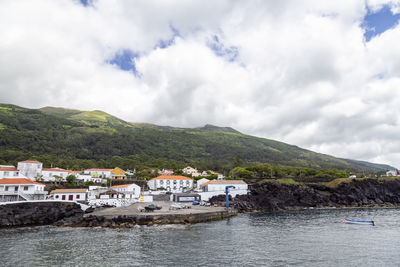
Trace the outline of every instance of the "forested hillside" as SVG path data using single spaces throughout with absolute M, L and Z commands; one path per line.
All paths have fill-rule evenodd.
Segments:
M 391 167 L 389 166 L 336 158 L 272 140 L 245 135 L 231 128 L 208 125 L 201 128 L 194 128 L 190 129 L 158 126 L 149 124 L 137 124 L 124 121 L 101 111 L 83 111 L 48 107 L 36 110 L 10 105 L 0 104 L 0 164 L 16 164 L 18 160 L 33 159 L 41 160 L 47 166 L 51 165 L 65 168 L 76 169 L 92 167 L 103 167 L 140 168 L 144 167 L 175 168 L 182 167 L 186 165 L 193 165 L 201 169 L 211 169 L 226 171 L 239 164 L 245 166 L 266 163 L 273 165 L 293 166 L 330 169 L 331 168 L 354 171 L 381 171 Z

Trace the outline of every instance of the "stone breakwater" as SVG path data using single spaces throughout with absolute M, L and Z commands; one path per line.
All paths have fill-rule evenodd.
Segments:
M 372 179 L 358 180 L 354 179 L 340 184 L 336 187 L 331 187 L 315 184 L 284 184 L 276 182 L 268 182 L 253 185 L 251 191 L 248 195 L 237 196 L 231 203 L 232 207 L 236 208 L 239 212 L 256 211 L 274 211 L 290 209 L 317 208 L 340 207 L 355 207 L 378 206 L 396 206 L 400 205 L 400 180 L 390 180 L 380 181 L 376 179 Z M 210 200 L 215 203 L 221 203 L 225 200 L 222 195 Z
M 162 214 L 154 215 L 150 214 L 142 215 L 125 215 L 111 216 L 92 215 L 80 217 L 81 218 L 75 217 L 67 218 L 55 223 L 56 226 L 81 227 L 98 227 L 125 228 L 133 227 L 136 225 L 147 225 L 149 226 L 153 225 L 176 224 L 190 224 L 225 219 L 237 215 L 237 211 L 233 210 L 227 211 L 216 211 L 204 213 L 180 214 Z
M 27 202 L 11 203 L 0 205 L 0 227 L 24 226 L 45 225 L 53 224 L 54 223 L 65 218 L 78 217 L 78 218 L 83 216 L 83 212 L 79 204 L 71 202 L 58 202 L 44 201 L 42 202 Z
M 9 203 L 4 205 L 0 205 L 0 227 L 30 226 L 43 225 L 53 225 L 58 226 L 81 227 L 133 227 L 137 225 L 186 224 L 204 222 L 228 218 L 237 215 L 237 211 L 233 210 L 227 210 L 220 208 L 211 208 L 208 210 L 185 210 L 172 212 L 156 213 L 129 213 L 136 209 L 135 205 L 125 208 L 110 208 L 101 210 L 91 214 L 85 214 L 81 209 L 80 205 L 72 202 L 62 202 L 44 201 L 42 202 L 29 202 Z

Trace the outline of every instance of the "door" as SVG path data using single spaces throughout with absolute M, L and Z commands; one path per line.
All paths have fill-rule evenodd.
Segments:
M 72 201 L 73 199 L 73 195 L 69 195 L 69 196 L 68 200 Z

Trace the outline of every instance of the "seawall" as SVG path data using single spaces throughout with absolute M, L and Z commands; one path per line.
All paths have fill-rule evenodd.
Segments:
M 150 226 L 153 225 L 176 224 L 190 224 L 225 219 L 237 215 L 238 211 L 233 210 L 227 211 L 217 211 L 202 213 L 180 214 L 159 214 L 157 215 L 147 214 L 108 216 L 94 215 L 90 215 L 79 218 L 73 217 L 64 219 L 54 224 L 58 226 L 81 227 L 96 227 L 127 228 L 133 227 L 136 225 L 146 225 Z
M 400 180 L 395 179 L 391 180 L 363 179 L 365 180 L 354 179 L 350 179 L 334 187 L 329 187 L 324 185 L 312 184 L 284 184 L 277 182 L 267 182 L 253 185 L 251 191 L 248 195 L 237 196 L 232 202 L 232 206 L 241 212 L 252 211 L 273 211 L 289 209 L 317 208 L 334 207 L 356 207 L 379 206 L 400 206 Z M 215 203 L 223 200 L 222 196 L 211 200 Z

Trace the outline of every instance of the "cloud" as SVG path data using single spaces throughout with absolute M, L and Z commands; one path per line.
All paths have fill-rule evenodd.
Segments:
M 396 25 L 366 42 L 363 22 L 368 10 L 380 10 L 385 5 L 395 14 L 400 1 L 305 1 L 300 5 L 292 1 L 147 1 L 95 1 L 61 0 L 17 1 L 5 0 L 0 4 L 0 101 L 34 108 L 50 105 L 88 110 L 100 109 L 129 121 L 144 122 L 183 127 L 197 127 L 207 123 L 233 127 L 242 132 L 286 142 L 317 151 L 342 157 L 387 163 L 397 166 L 400 160 L 398 135 L 400 130 L 399 111 L 400 53 L 396 46 L 400 41 L 400 27 Z

